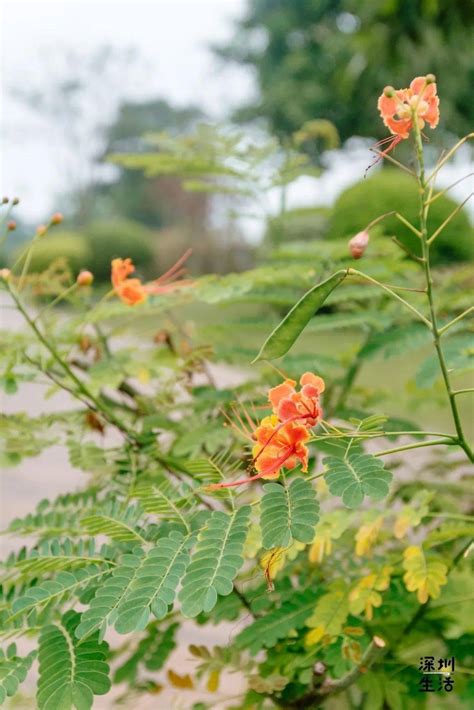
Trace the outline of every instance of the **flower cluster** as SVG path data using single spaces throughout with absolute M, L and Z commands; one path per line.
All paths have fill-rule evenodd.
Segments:
M 421 131 L 427 123 L 433 130 L 439 123 L 439 100 L 434 76 L 430 74 L 415 78 L 411 83 L 409 88 L 397 90 L 390 86 L 386 86 L 378 101 L 378 108 L 384 123 L 389 129 L 392 134 L 400 139 L 406 139 L 416 124 Z
M 118 258 L 112 260 L 111 269 L 111 280 L 114 291 L 121 301 L 127 305 L 133 306 L 143 302 L 147 299 L 148 295 L 155 294 L 164 294 L 185 286 L 189 286 L 192 282 L 189 280 L 176 280 L 185 273 L 185 269 L 181 268 L 183 264 L 191 254 L 191 250 L 188 250 L 171 268 L 157 279 L 144 285 L 137 277 L 129 278 L 136 271 L 131 258 L 124 259 Z
M 257 474 L 251 477 L 232 482 L 213 485 L 211 488 L 233 487 L 257 479 L 274 479 L 278 477 L 282 469 L 292 470 L 300 462 L 303 472 L 307 472 L 308 460 L 308 449 L 306 445 L 310 437 L 310 429 L 318 424 L 322 417 L 320 398 L 325 386 L 322 378 L 307 371 L 300 378 L 298 391 L 296 381 L 288 379 L 281 384 L 269 390 L 268 399 L 273 411 L 272 415 L 265 417 L 257 427 L 247 414 L 247 421 L 251 427 L 249 431 L 240 418 L 241 432 L 253 441 L 252 456 L 252 464 Z

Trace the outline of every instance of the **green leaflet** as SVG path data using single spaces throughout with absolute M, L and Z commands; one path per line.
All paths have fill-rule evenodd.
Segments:
M 164 665 L 169 656 L 176 646 L 175 636 L 176 632 L 179 627 L 177 623 L 172 624 L 163 630 L 154 623 L 147 628 L 147 635 L 141 639 L 135 651 L 116 671 L 114 677 L 114 682 L 119 683 L 126 680 L 130 683 L 135 681 L 139 670 L 141 666 L 151 671 L 159 671 Z
M 230 514 L 219 511 L 213 512 L 206 526 L 199 535 L 195 551 L 183 581 L 183 585 L 179 597 L 182 604 L 182 612 L 186 617 L 196 617 L 201 611 L 210 612 L 216 603 L 218 594 L 225 596 L 232 592 L 234 579 L 243 562 L 243 548 L 248 529 L 251 507 L 247 505 Z
M 306 543 L 311 542 L 314 536 L 314 528 L 319 519 L 319 507 L 314 490 L 310 482 L 299 477 L 292 480 L 288 487 L 274 482 L 265 484 L 263 497 L 261 503 L 261 523 L 263 547 L 269 549 L 276 547 L 286 547 L 294 540 Z
M 105 660 L 108 649 L 106 642 L 99 643 L 98 632 L 86 641 L 78 643 L 75 632 L 81 619 L 80 614 L 71 610 L 64 615 L 60 623 L 43 627 L 41 631 L 39 643 L 39 678 L 37 694 L 37 705 L 40 710 L 68 710 L 72 708 L 79 710 L 90 710 L 94 695 L 103 695 L 110 690 L 109 667 Z
M 117 503 L 107 504 L 101 512 L 95 512 L 83 517 L 80 522 L 81 526 L 88 534 L 93 536 L 101 534 L 109 537 L 109 538 L 118 542 L 131 542 L 144 543 L 145 541 L 140 532 L 138 524 L 142 516 L 142 509 L 138 506 L 130 506 L 126 508 Z
M 287 637 L 293 630 L 302 628 L 306 624 L 306 620 L 314 610 L 315 594 L 312 590 L 298 591 L 286 602 L 255 621 L 238 634 L 235 640 L 236 647 L 240 649 L 248 649 L 253 656 L 264 648 L 271 648 L 281 639 Z
M 181 524 L 188 533 L 189 527 L 187 522 L 180 510 L 179 506 L 182 499 L 179 493 L 165 476 L 154 477 L 153 482 L 140 482 L 133 490 L 132 495 L 140 500 L 141 505 L 145 512 L 157 515 L 162 519 L 164 519 Z
M 52 602 L 57 603 L 69 594 L 76 593 L 81 588 L 90 582 L 99 580 L 106 574 L 110 572 L 110 568 L 104 568 L 97 565 L 88 565 L 90 566 L 68 572 L 64 571 L 59 572 L 54 579 L 44 581 L 36 586 L 31 587 L 21 596 L 13 602 L 12 609 L 13 613 L 10 619 L 25 614 L 30 614 L 33 610 L 37 610 L 46 606 Z
M 331 457 L 325 458 L 323 462 L 326 467 L 325 479 L 331 493 L 342 498 L 343 504 L 350 508 L 355 508 L 361 504 L 365 495 L 369 496 L 372 500 L 377 501 L 386 496 L 389 490 L 389 484 L 392 478 L 392 474 L 384 468 L 383 462 L 379 458 L 366 454 L 356 454 L 351 455 L 346 459 Z
M 344 270 L 339 270 L 329 278 L 311 289 L 296 303 L 286 316 L 268 337 L 254 361 L 264 359 L 271 360 L 283 356 L 291 347 L 310 320 L 324 303 L 330 294 L 341 282 L 348 273 Z
M 136 548 L 133 553 L 123 555 L 110 578 L 99 588 L 88 609 L 83 613 L 81 622 L 76 631 L 78 638 L 83 638 L 100 629 L 103 636 L 107 625 L 114 625 L 118 633 L 128 633 L 135 630 L 141 630 L 146 627 L 151 612 L 158 618 L 162 618 L 167 614 L 169 605 L 173 603 L 177 587 L 189 561 L 189 538 L 185 538 L 178 532 L 174 531 L 167 537 L 161 538 L 153 548 L 146 553 L 140 548 Z
M 6 698 L 12 696 L 16 693 L 19 686 L 25 679 L 36 655 L 36 651 L 32 651 L 28 655 L 23 657 L 17 656 L 16 645 L 12 643 L 7 649 L 6 653 L 0 648 L 0 704 L 3 704 Z

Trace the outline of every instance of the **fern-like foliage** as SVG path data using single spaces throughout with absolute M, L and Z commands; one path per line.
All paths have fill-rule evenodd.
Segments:
M 303 592 L 296 592 L 278 608 L 275 608 L 263 617 L 259 618 L 249 626 L 239 633 L 234 642 L 238 649 L 248 649 L 253 656 L 264 648 L 271 648 L 281 639 L 285 638 L 293 631 L 304 627 L 308 618 L 314 610 L 315 594 L 311 589 Z
M 375 501 L 380 500 L 388 494 L 392 474 L 384 468 L 383 461 L 371 455 L 357 453 L 342 459 L 334 457 L 326 457 L 323 462 L 326 467 L 325 479 L 332 495 L 341 496 L 344 504 L 351 509 L 360 505 L 366 495 Z
M 198 541 L 190 564 L 183 581 L 183 585 L 179 596 L 182 606 L 182 611 L 185 616 L 194 617 L 203 611 L 210 612 L 217 602 L 218 594 L 225 596 L 231 593 L 233 588 L 233 580 L 243 562 L 243 548 L 249 524 L 250 512 L 250 506 L 243 506 L 232 514 L 216 511 L 211 515 L 207 524 L 198 537 Z
M 84 638 L 99 629 L 102 637 L 108 625 L 114 625 L 118 633 L 127 633 L 134 630 L 145 629 L 151 612 L 158 618 L 165 617 L 169 605 L 173 603 L 177 587 L 189 561 L 189 551 L 190 539 L 175 531 L 167 537 L 160 539 L 156 545 L 147 552 L 137 546 L 132 553 L 123 555 L 110 578 L 99 588 L 88 609 L 84 613 L 77 631 L 78 638 Z
M 92 536 L 101 534 L 106 536 L 115 541 L 120 542 L 144 543 L 145 539 L 143 536 L 140 524 L 143 514 L 142 508 L 138 505 L 125 507 L 119 502 L 112 502 L 103 506 L 101 510 L 84 516 L 80 521 L 82 529 L 88 534 Z
M 79 642 L 76 637 L 76 630 L 81 618 L 80 614 L 71 610 L 63 616 L 61 622 L 42 627 L 39 644 L 39 678 L 37 696 L 37 703 L 39 710 L 68 710 L 72 708 L 79 710 L 88 710 L 92 707 L 93 696 L 107 693 L 110 688 L 109 667 L 105 660 L 108 649 L 106 642 L 99 642 L 98 632 L 85 641 Z
M 110 566 L 98 565 L 96 564 L 70 571 L 61 571 L 53 579 L 44 581 L 40 584 L 30 587 L 13 602 L 11 620 L 47 609 L 51 605 L 58 606 L 72 595 L 78 595 L 79 591 L 91 583 L 97 583 L 110 573 Z
M 16 583 L 40 576 L 65 570 L 72 570 L 95 563 L 100 564 L 104 562 L 104 556 L 108 554 L 105 546 L 100 552 L 96 551 L 94 540 L 80 541 L 76 543 L 69 541 L 52 540 L 40 542 L 33 550 L 22 549 L 17 555 L 12 554 L 7 561 L 6 566 L 10 569 L 10 573 L 3 578 L 5 583 L 12 581 Z
M 138 672 L 142 667 L 150 671 L 158 671 L 163 667 L 169 656 L 176 646 L 175 634 L 179 626 L 176 622 L 172 624 L 163 630 L 155 622 L 147 627 L 147 635 L 141 639 L 136 649 L 133 653 L 122 665 L 118 667 L 114 677 L 114 682 L 122 682 L 126 680 L 130 684 L 135 682 Z
M 315 492 L 310 482 L 299 477 L 292 480 L 288 487 L 277 483 L 269 483 L 264 486 L 264 493 L 261 503 L 261 523 L 263 547 L 269 549 L 276 547 L 286 547 L 291 544 L 293 539 L 305 543 L 311 542 L 314 536 L 314 528 L 319 518 L 319 505 L 316 499 Z
M 0 704 L 3 704 L 6 698 L 14 695 L 17 691 L 20 684 L 24 681 L 36 655 L 36 651 L 32 651 L 27 655 L 23 657 L 17 655 L 16 644 L 11 644 L 5 652 L 0 648 Z
M 137 484 L 132 493 L 133 497 L 139 499 L 141 506 L 145 512 L 157 515 L 161 519 L 177 523 L 183 526 L 186 531 L 189 532 L 189 524 L 180 509 L 183 499 L 181 495 L 165 476 L 159 476 L 158 478 L 154 477 L 153 481 L 144 481 Z

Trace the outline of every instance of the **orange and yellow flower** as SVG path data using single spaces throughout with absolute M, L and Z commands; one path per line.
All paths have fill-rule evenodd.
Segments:
M 313 373 L 307 372 L 300 377 L 300 390 L 296 389 L 297 382 L 288 378 L 282 384 L 270 389 L 268 397 L 274 413 L 266 417 L 257 425 L 245 411 L 243 418 L 237 411 L 238 426 L 230 422 L 234 429 L 253 442 L 252 455 L 252 465 L 257 474 L 250 477 L 227 483 L 212 484 L 209 488 L 214 489 L 233 487 L 259 479 L 276 479 L 283 469 L 292 470 L 300 463 L 302 472 L 307 472 L 309 451 L 306 445 L 311 436 L 309 430 L 322 419 L 322 411 L 320 405 L 320 396 L 324 391 L 325 385 L 323 379 Z
M 157 279 L 144 285 L 139 278 L 129 278 L 136 271 L 131 258 L 124 259 L 120 258 L 113 259 L 111 265 L 111 280 L 113 288 L 117 296 L 127 305 L 133 306 L 145 301 L 149 294 L 164 294 L 185 286 L 189 286 L 192 282 L 189 280 L 177 280 L 185 271 L 181 266 L 191 254 L 191 250 L 188 250 L 171 268 Z
M 301 387 L 300 391 L 296 391 L 296 381 L 289 379 L 269 391 L 269 400 L 275 414 L 281 422 L 293 421 L 309 427 L 315 426 L 322 419 L 322 410 L 320 404 L 320 395 L 324 392 L 325 384 L 322 378 L 310 372 L 306 372 L 301 377 L 299 382 Z
M 387 86 L 378 100 L 378 108 L 384 123 L 393 135 L 397 136 L 401 139 L 406 139 L 415 125 L 422 131 L 426 122 L 433 130 L 439 123 L 439 101 L 434 75 L 428 75 L 415 78 L 411 83 L 409 88 L 396 90 L 392 86 Z
M 260 425 L 255 432 L 256 443 L 252 449 L 254 467 L 261 477 L 267 479 L 273 479 L 278 477 L 282 469 L 292 470 L 301 462 L 303 472 L 307 472 L 308 460 L 308 450 L 305 444 L 311 436 L 306 426 L 290 421 L 283 423 L 279 422 L 277 416 L 273 415 L 263 419 Z

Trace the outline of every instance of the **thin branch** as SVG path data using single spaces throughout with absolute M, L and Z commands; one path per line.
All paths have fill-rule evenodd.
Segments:
M 425 184 L 428 184 L 436 175 L 443 166 L 462 145 L 467 141 L 474 138 L 474 131 L 461 139 L 447 153 L 442 160 L 440 160 L 434 170 L 428 178 L 426 179 Z
M 445 194 L 454 187 L 466 179 L 470 177 L 474 176 L 474 172 L 471 172 L 457 180 L 449 186 L 435 194 L 435 195 L 430 197 L 430 198 L 426 203 L 426 205 L 430 205 L 437 200 L 437 199 Z
M 451 440 L 443 439 L 433 440 L 422 442 L 418 442 L 401 446 L 375 453 L 374 456 L 379 457 L 407 450 L 420 448 L 439 445 L 444 445 L 448 446 L 458 444 L 458 440 L 453 438 Z
M 427 243 L 429 246 L 449 223 L 459 212 L 474 194 L 472 191 L 465 199 L 465 200 L 456 207 L 446 219 L 431 236 L 427 241 Z
M 394 298 L 400 302 L 428 326 L 431 331 L 432 326 L 431 322 L 413 306 L 404 299 L 394 292 L 391 287 L 389 287 L 364 273 L 352 268 L 348 268 L 348 275 L 357 275 L 380 287 L 388 293 Z
M 462 319 L 471 312 L 474 311 L 474 306 L 471 306 L 443 327 L 439 328 L 438 333 L 440 335 L 441 335 L 454 325 L 454 324 Z

